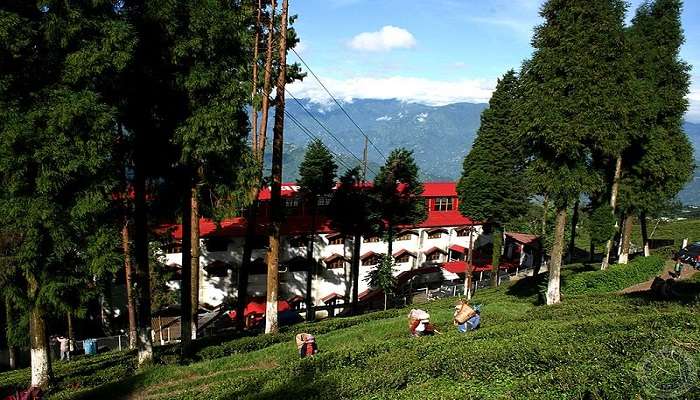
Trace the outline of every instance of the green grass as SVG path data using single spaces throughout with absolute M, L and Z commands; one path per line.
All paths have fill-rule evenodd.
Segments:
M 669 345 L 680 350 L 700 368 L 700 305 L 696 296 L 700 289 L 700 277 L 679 287 L 686 296 L 678 302 L 657 301 L 642 295 L 597 294 L 567 295 L 561 305 L 537 306 L 537 284 L 531 280 L 477 292 L 475 301 L 483 304 L 483 327 L 474 333 L 458 334 L 451 323 L 453 298 L 422 304 L 443 334 L 434 337 L 410 338 L 407 333 L 406 309 L 375 313 L 353 318 L 329 320 L 302 328 L 316 333 L 321 353 L 314 358 L 299 360 L 292 338 L 294 332 L 285 332 L 272 337 L 244 338 L 200 348 L 196 354 L 202 361 L 186 365 L 155 365 L 132 376 L 133 357 L 125 353 L 86 358 L 67 365 L 58 362 L 57 372 L 60 382 L 50 398 L 124 398 L 130 396 L 153 399 L 274 399 L 278 398 L 449 399 L 621 399 L 658 397 L 645 386 L 654 381 L 638 370 L 642 360 Z M 28 381 L 28 370 L 0 374 L 0 386 Z M 585 265 L 572 265 L 562 272 L 568 281 L 592 269 Z M 700 389 L 685 393 L 685 398 L 700 399 Z M 107 363 L 112 363 L 112 373 L 99 377 Z M 90 388 L 110 381 L 94 390 Z

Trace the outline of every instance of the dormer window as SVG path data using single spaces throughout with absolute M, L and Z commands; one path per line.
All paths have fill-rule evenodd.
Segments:
M 441 198 L 436 198 L 434 201 L 434 205 L 433 210 L 436 211 L 445 211 L 452 210 L 453 208 L 453 198 L 451 197 L 439 197 Z

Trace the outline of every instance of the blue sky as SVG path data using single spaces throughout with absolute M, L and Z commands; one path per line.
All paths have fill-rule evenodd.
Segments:
M 530 39 L 533 27 L 542 21 L 537 13 L 543 0 L 291 0 L 291 12 L 300 15 L 295 25 L 301 39 L 298 51 L 334 93 L 346 100 L 357 98 L 392 98 L 437 105 L 463 101 L 480 102 L 487 101 L 498 77 L 511 68 L 518 69 L 521 62 L 531 55 Z M 686 0 L 683 16 L 686 43 L 682 49 L 682 58 L 693 66 L 689 119 L 700 123 L 700 0 Z M 321 88 L 310 78 L 289 88 L 293 94 L 322 102 L 326 100 Z M 630 19 L 641 0 L 633 0 L 628 14 Z

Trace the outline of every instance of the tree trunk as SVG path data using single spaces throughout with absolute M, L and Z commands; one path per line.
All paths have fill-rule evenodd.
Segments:
M 560 277 L 561 273 L 562 256 L 564 245 L 564 236 L 566 221 L 566 215 L 567 211 L 565 206 L 557 209 L 556 211 L 554 244 L 552 248 L 551 259 L 549 267 L 549 277 L 546 297 L 546 301 L 548 305 L 560 303 L 561 299 L 560 288 L 561 281 Z
M 593 262 L 594 261 L 595 253 L 595 244 L 593 240 L 591 239 L 589 246 L 589 262 Z
M 650 256 L 650 244 L 647 226 L 647 217 L 645 212 L 641 212 L 639 218 L 640 226 L 643 243 L 644 253 L 644 257 Z
M 617 197 L 619 189 L 620 179 L 621 175 L 622 159 L 622 155 L 617 156 L 616 163 L 612 186 L 611 190 L 611 194 L 610 205 L 612 209 L 613 215 L 615 215 Z M 605 254 L 603 255 L 603 259 L 601 265 L 601 270 L 605 270 L 609 265 L 610 253 L 612 249 L 613 242 L 611 238 L 606 244 Z M 616 228 L 618 228 L 618 224 L 616 222 Z
M 44 312 L 37 305 L 31 306 L 29 323 L 31 354 L 31 386 L 47 389 L 52 378 L 52 370 L 48 338 L 44 317 Z
M 258 148 L 257 135 L 258 110 L 255 106 L 255 96 L 257 92 L 258 76 L 258 65 L 259 51 L 260 33 L 262 9 L 262 0 L 258 0 L 256 18 L 254 28 L 255 33 L 254 36 L 253 57 L 252 70 L 252 80 L 251 99 L 252 111 L 251 116 L 252 146 L 253 150 Z
M 546 235 L 546 224 L 547 220 L 548 204 L 548 197 L 545 193 L 545 195 L 543 195 L 543 214 L 541 222 L 541 234 L 542 236 Z
M 250 206 L 246 212 L 246 232 L 241 263 L 238 274 L 237 298 L 236 311 L 237 326 L 239 330 L 243 330 L 245 326 L 245 320 L 244 313 L 247 300 L 248 272 L 250 267 L 253 245 L 256 235 L 255 229 L 258 206 L 258 201 L 254 199 Z
M 198 186 L 202 179 L 202 167 L 200 165 L 197 171 L 196 178 L 193 182 L 191 189 L 191 232 L 190 236 L 191 254 L 190 264 L 191 270 L 190 292 L 191 298 L 191 339 L 197 339 L 198 323 L 199 297 L 200 279 L 200 250 L 199 209 Z
M 316 263 L 313 252 L 314 248 L 314 242 L 316 234 L 315 230 L 316 226 L 317 210 L 317 199 L 315 195 L 313 197 L 313 203 L 311 206 L 312 217 L 310 233 L 307 245 L 307 261 L 308 269 L 306 279 L 306 320 L 310 322 L 314 320 L 315 314 L 313 307 L 312 291 L 313 277 Z
M 503 242 L 503 234 L 502 227 L 498 224 L 494 223 L 492 231 L 492 242 L 493 246 L 492 257 L 492 268 L 490 282 L 491 287 L 497 287 L 499 284 L 499 273 L 500 257 L 502 252 Z
M 618 263 L 621 264 L 627 264 L 629 259 L 630 247 L 631 234 L 632 232 L 634 216 L 630 213 L 631 214 L 626 215 L 623 223 L 623 231 L 621 241 L 621 251 Z
M 355 233 L 353 240 L 353 252 L 351 264 L 352 288 L 352 311 L 353 315 L 357 315 L 359 311 L 358 297 L 359 287 L 359 267 L 360 263 L 361 241 L 361 234 Z
M 69 351 L 73 351 L 74 349 L 73 342 L 74 344 L 74 331 L 72 314 L 69 312 L 67 312 L 67 333 L 69 341 Z
M 137 342 L 137 338 L 136 309 L 133 286 L 133 276 L 131 255 L 129 231 L 128 221 L 128 217 L 126 217 L 122 229 L 122 243 L 125 272 L 125 281 L 127 301 L 127 305 L 129 328 L 129 348 L 132 349 L 136 348 Z
M 142 165 L 135 164 L 134 184 L 134 247 L 136 271 L 136 280 L 135 291 L 138 307 L 137 317 L 138 321 L 137 332 L 138 342 L 138 366 L 140 366 L 153 360 L 153 354 L 151 332 L 151 313 L 149 256 L 147 226 L 145 183 L 145 177 Z
M 192 232 L 192 191 L 190 190 L 192 186 L 192 176 L 186 170 L 184 187 L 187 188 L 182 195 L 182 211 L 181 209 L 182 227 L 181 274 L 180 290 L 181 312 L 180 318 L 181 328 L 181 353 L 184 357 L 188 355 L 191 347 L 192 316 L 192 289 L 191 285 L 192 281 L 192 244 L 191 240 Z
M 29 315 L 30 355 L 31 371 L 31 386 L 40 388 L 46 391 L 53 377 L 48 336 L 45 321 L 45 312 L 37 302 L 39 287 L 37 280 L 33 275 L 26 276 L 28 284 L 29 299 L 34 303 L 30 306 Z
M 277 83 L 275 118 L 273 131 L 274 135 L 273 142 L 271 200 L 271 227 L 270 231 L 267 270 L 267 300 L 265 333 L 278 333 L 278 298 L 279 282 L 278 269 L 280 246 L 280 229 L 283 217 L 283 206 L 281 196 L 282 162 L 282 155 L 283 149 L 286 71 L 287 31 L 287 20 L 288 0 L 283 0 L 280 20 L 281 27 L 279 37 L 279 71 Z
M 271 6 L 271 13 L 268 26 L 266 57 L 264 72 L 264 77 L 260 127 L 257 131 L 253 130 L 254 157 L 258 165 L 258 169 L 250 198 L 251 204 L 248 208 L 246 216 L 247 225 L 242 260 L 238 275 L 237 302 L 236 312 L 238 329 L 243 330 L 245 326 L 244 312 L 247 299 L 248 271 L 250 266 L 253 243 L 256 237 L 256 232 L 255 228 L 259 203 L 257 199 L 262 179 L 262 172 L 266 141 L 267 126 L 270 104 L 271 74 L 273 54 L 274 28 L 274 16 L 277 3 L 273 0 Z M 257 5 L 262 8 L 261 1 Z
M 7 339 L 9 368 L 12 370 L 17 368 L 17 355 L 15 346 L 10 343 L 9 336 L 10 331 L 14 329 L 11 325 L 15 319 L 13 316 L 11 302 L 7 296 L 5 299 L 5 312 Z
M 390 224 L 388 227 L 387 234 L 388 243 L 387 252 L 387 257 L 391 258 L 392 260 L 393 250 L 393 225 Z
M 572 214 L 571 229 L 571 235 L 570 239 L 568 252 L 567 257 L 567 262 L 571 264 L 575 248 L 576 229 L 577 225 L 579 216 L 579 197 L 575 200 Z
M 384 292 L 384 311 L 388 310 L 387 309 L 387 294 L 385 290 Z
M 470 225 L 469 241 L 469 245 L 467 258 L 467 262 L 465 274 L 465 280 L 464 295 L 469 301 L 472 296 L 473 267 L 472 263 L 473 259 L 473 247 L 474 243 L 473 239 L 474 227 Z

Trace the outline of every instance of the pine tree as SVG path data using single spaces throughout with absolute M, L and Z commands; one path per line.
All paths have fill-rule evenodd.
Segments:
M 626 91 L 618 89 L 620 84 L 625 82 L 623 23 L 625 7 L 624 2 L 617 0 L 578 0 L 574 1 L 550 0 L 543 5 L 540 14 L 546 21 L 536 29 L 532 44 L 535 50 L 531 60 L 525 63 L 521 74 L 522 102 L 520 123 L 527 147 L 532 150 L 532 159 L 528 167 L 528 174 L 536 192 L 546 193 L 555 210 L 554 244 L 552 248 L 546 303 L 552 304 L 560 302 L 560 277 L 567 209 L 580 194 L 590 189 L 597 180 L 589 168 L 591 148 L 602 147 L 605 137 L 612 142 L 618 141 L 624 115 L 625 102 L 620 98 Z
M 497 286 L 499 262 L 502 252 L 503 223 L 524 214 L 528 207 L 528 188 L 523 184 L 525 157 L 523 146 L 519 143 L 517 114 L 516 110 L 519 99 L 518 88 L 518 79 L 514 71 L 510 70 L 498 81 L 496 89 L 489 102 L 489 107 L 482 113 L 481 124 L 472 148 L 465 158 L 462 175 L 457 186 L 460 213 L 471 218 L 491 224 L 493 245 L 491 282 L 492 286 Z
M 378 263 L 368 274 L 365 280 L 369 285 L 371 287 L 378 288 L 382 290 L 384 294 L 384 310 L 387 310 L 387 303 L 388 295 L 394 292 L 397 282 L 396 278 L 394 275 L 395 271 L 393 258 L 389 255 L 383 255 Z
M 630 221 L 621 238 L 622 250 L 619 263 L 626 263 L 629 251 L 632 216 L 638 215 L 645 220 L 647 214 L 652 214 L 676 196 L 691 177 L 694 168 L 692 147 L 681 126 L 688 104 L 686 97 L 689 91 L 689 65 L 679 58 L 680 48 L 684 41 L 680 18 L 682 5 L 681 0 L 658 0 L 652 3 L 641 4 L 627 31 L 635 78 L 644 101 L 633 118 L 637 128 L 636 139 L 626 152 L 626 163 L 623 176 L 623 188 L 621 192 L 621 204 L 626 221 Z M 645 248 L 648 248 L 646 232 L 642 232 Z M 644 220 L 642 227 L 647 227 Z
M 337 166 L 329 149 L 317 138 L 309 143 L 303 160 L 299 167 L 299 187 L 312 216 L 307 246 L 307 262 L 308 268 L 306 280 L 306 305 L 307 313 L 306 317 L 308 321 L 313 320 L 313 304 L 311 292 L 312 288 L 313 274 L 317 263 L 313 256 L 316 233 L 316 223 L 319 199 L 323 196 L 328 196 L 334 189 Z
M 16 300 L 28 314 L 32 370 L 31 386 L 47 387 L 52 375 L 47 336 L 47 312 L 63 312 L 68 305 L 66 294 L 78 285 L 104 273 L 120 262 L 115 250 L 119 241 L 117 232 L 106 220 L 114 181 L 111 162 L 116 134 L 116 110 L 104 102 L 102 95 L 116 74 L 120 73 L 131 59 L 134 39 L 127 25 L 118 18 L 111 0 L 80 3 L 53 2 L 40 8 L 34 3 L 13 1 L 3 3 L 0 15 L 0 146 L 1 191 L 0 196 L 0 223 L 7 231 L 20 233 L 13 250 L 11 267 L 13 271 Z
M 377 216 L 383 220 L 383 227 L 387 235 L 388 248 L 386 253 L 388 257 L 392 257 L 393 238 L 396 227 L 400 225 L 415 225 L 423 221 L 428 216 L 424 200 L 421 196 L 424 189 L 423 184 L 419 178 L 419 170 L 414 160 L 412 151 L 402 148 L 392 150 L 386 161 L 375 178 L 372 190 L 377 209 Z
M 362 174 L 358 166 L 347 171 L 340 177 L 340 181 L 330 205 L 331 224 L 332 228 L 348 237 L 352 237 L 353 245 L 352 251 L 351 268 L 352 287 L 351 302 L 353 313 L 356 314 L 358 310 L 359 271 L 362 236 L 376 232 L 380 222 L 374 212 L 373 198 L 368 187 L 363 183 Z

